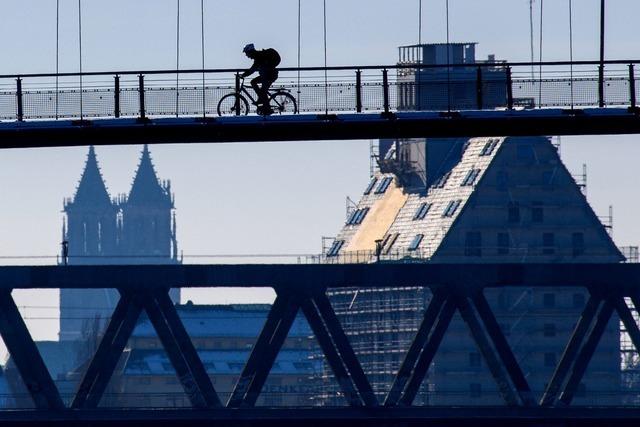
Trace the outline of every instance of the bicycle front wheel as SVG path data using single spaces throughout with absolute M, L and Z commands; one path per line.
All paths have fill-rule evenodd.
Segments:
M 270 98 L 271 108 L 272 106 L 273 111 L 279 114 L 286 113 L 298 113 L 297 103 L 294 97 L 290 93 L 283 91 L 279 91 L 272 94 Z
M 221 116 L 247 115 L 249 111 L 248 101 L 243 96 L 236 93 L 231 93 L 222 97 L 219 102 L 217 106 L 217 111 L 220 117 Z

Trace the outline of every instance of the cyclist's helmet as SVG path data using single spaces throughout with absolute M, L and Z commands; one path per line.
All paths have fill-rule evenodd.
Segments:
M 250 43 L 246 45 L 245 46 L 243 49 L 243 53 L 247 54 L 245 53 L 251 52 L 256 50 L 254 44 L 252 43 Z

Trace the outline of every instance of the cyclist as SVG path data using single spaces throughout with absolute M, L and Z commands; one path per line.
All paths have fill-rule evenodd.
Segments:
M 248 58 L 253 59 L 254 63 L 249 69 L 242 73 L 242 77 L 246 77 L 257 71 L 259 75 L 251 80 L 251 85 L 258 97 L 256 104 L 258 107 L 258 114 L 269 114 L 272 112 L 269 104 L 268 95 L 268 90 L 278 77 L 278 72 L 276 68 L 279 64 L 281 60 L 279 53 L 275 49 L 271 48 L 260 50 L 255 49 L 254 44 L 248 44 L 242 49 Z

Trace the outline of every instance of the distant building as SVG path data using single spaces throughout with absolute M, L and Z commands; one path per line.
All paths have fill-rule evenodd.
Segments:
M 375 262 L 378 248 L 380 262 L 442 262 L 446 263 L 527 262 L 615 263 L 625 260 L 561 160 L 556 149 L 547 137 L 494 137 L 485 138 L 382 140 L 379 145 L 378 165 L 369 184 L 326 255 L 326 262 Z M 432 294 L 426 289 L 409 287 L 392 287 L 383 289 L 329 289 L 329 296 L 363 367 L 380 399 L 384 398 L 424 315 Z M 540 397 L 553 372 L 588 297 L 586 290 L 563 288 L 560 282 L 557 288 L 506 288 L 486 291 L 486 296 L 536 397 Z M 456 313 L 416 400 L 417 404 L 444 405 L 481 405 L 502 403 L 496 384 L 461 318 Z M 620 402 L 620 348 L 618 319 L 614 314 L 603 336 L 576 397 L 576 404 L 616 405 Z M 398 103 L 410 109 L 421 103 L 423 109 L 447 109 L 435 94 L 436 80 L 442 86 L 442 75 L 426 70 L 415 76 L 399 76 L 419 81 L 424 92 L 412 101 Z M 428 59 L 425 64 L 445 63 L 447 45 L 426 45 L 401 48 L 400 64 Z M 452 63 L 474 64 L 473 44 L 454 44 L 449 47 Z M 326 404 L 339 404 L 338 387 L 330 378 L 330 369 L 325 365 L 321 401 Z M 452 97 L 454 109 L 471 99 L 469 87 Z M 501 106 L 501 94 L 490 105 Z M 407 59 L 401 56 L 410 51 L 418 53 Z
M 175 307 L 222 401 L 226 402 L 240 374 L 266 319 L 270 306 L 262 304 L 232 305 L 196 305 L 189 303 Z M 173 407 L 190 406 L 189 401 L 177 379 L 176 374 L 148 318 L 144 315 L 138 323 L 128 344 L 121 362 L 113 376 L 110 387 L 104 400 L 104 405 L 120 407 Z M 295 321 L 269 375 L 257 404 L 272 406 L 311 405 L 311 398 L 315 392 L 309 380 L 321 370 L 321 362 L 311 359 L 314 342 L 311 330 L 300 314 Z
M 77 379 L 74 373 L 86 358 L 87 352 L 93 352 L 96 348 L 87 348 L 88 343 L 79 341 L 61 343 L 57 341 L 36 341 L 36 345 L 42 357 L 46 367 L 60 393 L 61 397 L 66 403 L 70 403 L 76 391 Z M 34 405 L 28 392 L 13 360 L 11 355 L 5 366 L 4 375 L 9 390 L 10 398 L 5 401 L 8 407 L 17 408 L 29 408 Z M 92 347 L 96 344 L 92 343 Z
M 63 201 L 66 220 L 63 224 L 62 239 L 68 246 L 68 264 L 74 265 L 119 264 L 179 264 L 173 196 L 169 181 L 161 183 L 156 174 L 149 151 L 145 144 L 128 198 L 123 195 L 111 199 L 101 174 L 94 148 L 90 147 L 82 176 L 73 198 Z M 93 327 L 97 320 L 100 328 L 104 326 L 104 321 L 111 315 L 119 297 L 116 289 L 91 290 L 87 289 L 60 289 L 60 341 L 87 339 L 87 334 L 98 333 Z M 179 302 L 179 289 L 172 290 L 172 300 Z M 63 252 L 61 264 L 65 262 Z

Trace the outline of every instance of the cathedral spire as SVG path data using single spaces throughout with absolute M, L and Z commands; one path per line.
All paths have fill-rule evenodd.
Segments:
M 128 205 L 141 205 L 172 206 L 171 197 L 167 188 L 163 187 L 160 183 L 154 168 L 148 147 L 145 143 L 143 149 L 139 165 L 132 186 L 128 201 Z
M 73 201 L 74 206 L 81 205 L 91 207 L 101 207 L 112 204 L 102 176 L 98 163 L 94 147 L 90 145 L 84 170 L 75 194 Z

